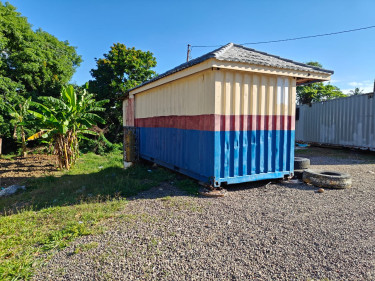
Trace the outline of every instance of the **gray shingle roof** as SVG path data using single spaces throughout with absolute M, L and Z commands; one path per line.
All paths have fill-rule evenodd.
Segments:
M 130 91 L 155 81 L 187 68 L 205 61 L 211 58 L 214 58 L 221 61 L 228 61 L 248 63 L 250 64 L 266 66 L 284 69 L 296 70 L 314 72 L 316 73 L 333 74 L 333 71 L 308 65 L 283 58 L 239 45 L 230 43 L 206 54 L 182 64 L 146 82 L 129 90 Z

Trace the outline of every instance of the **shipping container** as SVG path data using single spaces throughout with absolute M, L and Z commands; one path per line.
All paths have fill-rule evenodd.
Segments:
M 293 173 L 294 156 L 296 92 L 296 84 L 328 80 L 333 72 L 295 62 L 230 43 L 223 47 L 179 66 L 129 91 L 123 102 L 124 131 L 136 129 L 139 157 L 149 160 L 217 187 L 223 184 L 230 184 L 267 179 L 282 178 Z M 125 153 L 125 161 L 131 160 Z
M 355 95 L 348 97 L 331 100 L 318 103 L 314 103 L 310 105 L 301 105 L 297 106 L 298 116 L 296 123 L 296 140 L 298 141 L 320 145 L 327 145 L 347 147 L 363 149 L 375 150 L 375 103 L 374 92 L 369 94 Z

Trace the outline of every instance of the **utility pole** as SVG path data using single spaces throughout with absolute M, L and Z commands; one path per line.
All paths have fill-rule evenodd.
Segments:
M 188 62 L 190 57 L 191 47 L 191 46 L 189 43 L 187 46 L 187 60 L 186 61 Z

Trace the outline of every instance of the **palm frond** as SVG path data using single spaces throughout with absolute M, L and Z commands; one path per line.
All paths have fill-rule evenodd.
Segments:
M 37 139 L 41 137 L 52 130 L 48 130 L 44 129 L 34 134 L 27 139 L 27 141 L 33 140 Z

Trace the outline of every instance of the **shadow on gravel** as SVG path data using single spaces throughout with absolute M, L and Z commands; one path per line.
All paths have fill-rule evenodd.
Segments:
M 291 183 L 287 182 L 279 183 L 279 185 L 284 187 L 287 188 L 299 190 L 304 191 L 317 191 L 319 188 L 312 185 L 310 185 L 306 184 L 301 181 L 300 183 Z
M 267 188 L 268 185 L 273 184 L 279 184 L 280 181 L 278 180 L 264 180 L 260 181 L 250 182 L 244 183 L 227 185 L 223 186 L 228 192 L 234 192 L 239 191 L 256 188 L 263 188 L 263 189 Z
M 149 189 L 139 193 L 137 195 L 130 197 L 126 198 L 129 200 L 152 199 L 156 199 L 168 197 L 172 197 L 191 196 L 198 196 L 198 194 L 192 194 L 179 188 L 172 184 L 167 182 L 163 182 L 165 183 L 162 183 L 158 186 L 153 187 Z
M 317 187 L 308 185 L 304 183 L 300 180 L 300 182 L 293 182 L 293 180 L 289 182 L 288 181 L 278 180 L 264 180 L 262 181 L 261 181 L 245 183 L 230 185 L 223 187 L 229 192 L 234 192 L 246 190 L 255 188 L 265 191 L 263 192 L 267 192 L 268 187 L 271 185 L 276 185 L 282 188 L 290 188 L 299 190 L 308 191 L 317 190 L 318 188 Z
M 303 149 L 296 149 L 295 156 L 300 157 L 305 157 L 310 159 L 312 165 L 356 165 L 371 164 L 375 164 L 375 152 L 371 151 L 367 151 L 350 149 L 346 149 L 315 147 L 310 147 Z
M 39 166 L 34 162 L 41 159 L 31 159 L 26 164 L 17 159 L 10 165 L 11 161 L 0 160 L 0 174 L 3 183 L 13 184 L 13 181 L 27 180 L 27 190 L 8 197 L 0 198 L 0 214 L 5 210 L 16 211 L 30 207 L 37 210 L 53 206 L 62 206 L 80 204 L 86 202 L 95 202 L 124 197 L 129 200 L 142 199 L 155 199 L 170 196 L 197 196 L 200 187 L 196 181 L 170 170 L 145 164 L 139 164 L 125 170 L 119 167 L 111 167 L 87 173 L 77 174 L 69 174 L 61 176 L 47 176 L 36 178 L 31 177 L 41 175 L 40 169 L 53 169 L 53 165 L 47 161 Z M 322 148 L 311 147 L 299 152 L 295 156 L 304 156 L 311 159 L 311 165 L 349 165 L 375 164 L 375 153 L 360 153 L 356 151 Z M 277 185 L 283 188 L 290 188 L 307 191 L 316 190 L 316 188 L 302 183 L 298 184 L 272 180 L 260 181 L 223 186 L 229 193 L 256 188 L 267 191 L 269 185 Z M 25 167 L 24 175 L 18 171 Z

